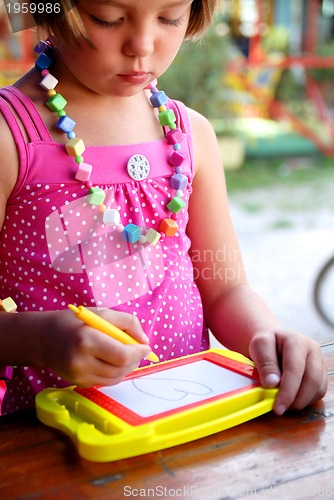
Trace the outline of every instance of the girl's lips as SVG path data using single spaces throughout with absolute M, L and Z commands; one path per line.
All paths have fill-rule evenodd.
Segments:
M 134 72 L 136 73 L 120 74 L 119 75 L 120 78 L 127 83 L 134 84 L 142 84 L 148 81 L 150 76 L 150 74 L 146 72 Z

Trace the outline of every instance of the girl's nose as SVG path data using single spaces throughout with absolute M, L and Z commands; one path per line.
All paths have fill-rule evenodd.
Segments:
M 132 30 L 130 30 L 129 34 L 124 44 L 123 49 L 124 53 L 129 56 L 136 57 L 145 57 L 151 54 L 154 50 L 154 41 L 153 30 L 148 27 L 137 27 Z

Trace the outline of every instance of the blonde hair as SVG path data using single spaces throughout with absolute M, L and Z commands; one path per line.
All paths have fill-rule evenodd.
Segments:
M 76 6 L 77 1 L 65 0 L 57 0 L 57 5 L 60 5 L 61 14 L 49 14 L 45 12 L 41 13 L 37 12 L 34 15 L 35 21 L 38 27 L 48 36 L 54 34 L 58 40 L 62 40 L 63 42 L 71 45 L 80 43 L 85 40 L 89 42 L 85 29 Z M 196 40 L 200 39 L 211 25 L 214 15 L 221 0 L 193 0 L 191 7 L 190 17 L 186 33 L 186 38 Z M 41 1 L 36 1 L 30 0 L 30 4 L 37 4 Z

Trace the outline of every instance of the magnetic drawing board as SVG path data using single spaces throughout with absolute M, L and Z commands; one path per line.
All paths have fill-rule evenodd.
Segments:
M 251 386 L 252 382 L 249 378 L 229 370 L 206 360 L 201 360 L 194 363 L 190 363 L 182 366 L 172 367 L 162 372 L 125 381 L 115 386 L 101 388 L 98 390 L 142 417 L 150 417 L 206 400 L 238 389 Z
M 251 361 L 234 352 L 216 349 L 211 349 L 204 352 L 135 370 L 116 386 L 86 388 L 46 389 L 36 396 L 37 417 L 46 424 L 60 429 L 71 436 L 77 447 L 80 455 L 88 459 L 98 461 L 109 461 L 142 454 L 190 441 L 225 429 L 243 422 L 271 410 L 277 390 L 262 388 L 259 383 L 258 373 Z

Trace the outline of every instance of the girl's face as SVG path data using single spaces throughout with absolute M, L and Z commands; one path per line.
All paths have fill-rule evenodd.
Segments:
M 163 74 L 175 57 L 184 39 L 188 24 L 192 0 L 79 0 L 78 9 L 93 47 L 84 44 L 80 48 L 76 48 L 63 45 L 59 49 L 63 60 L 70 71 L 81 84 L 92 91 L 103 95 L 114 96 L 131 96 L 137 93 L 153 80 Z

